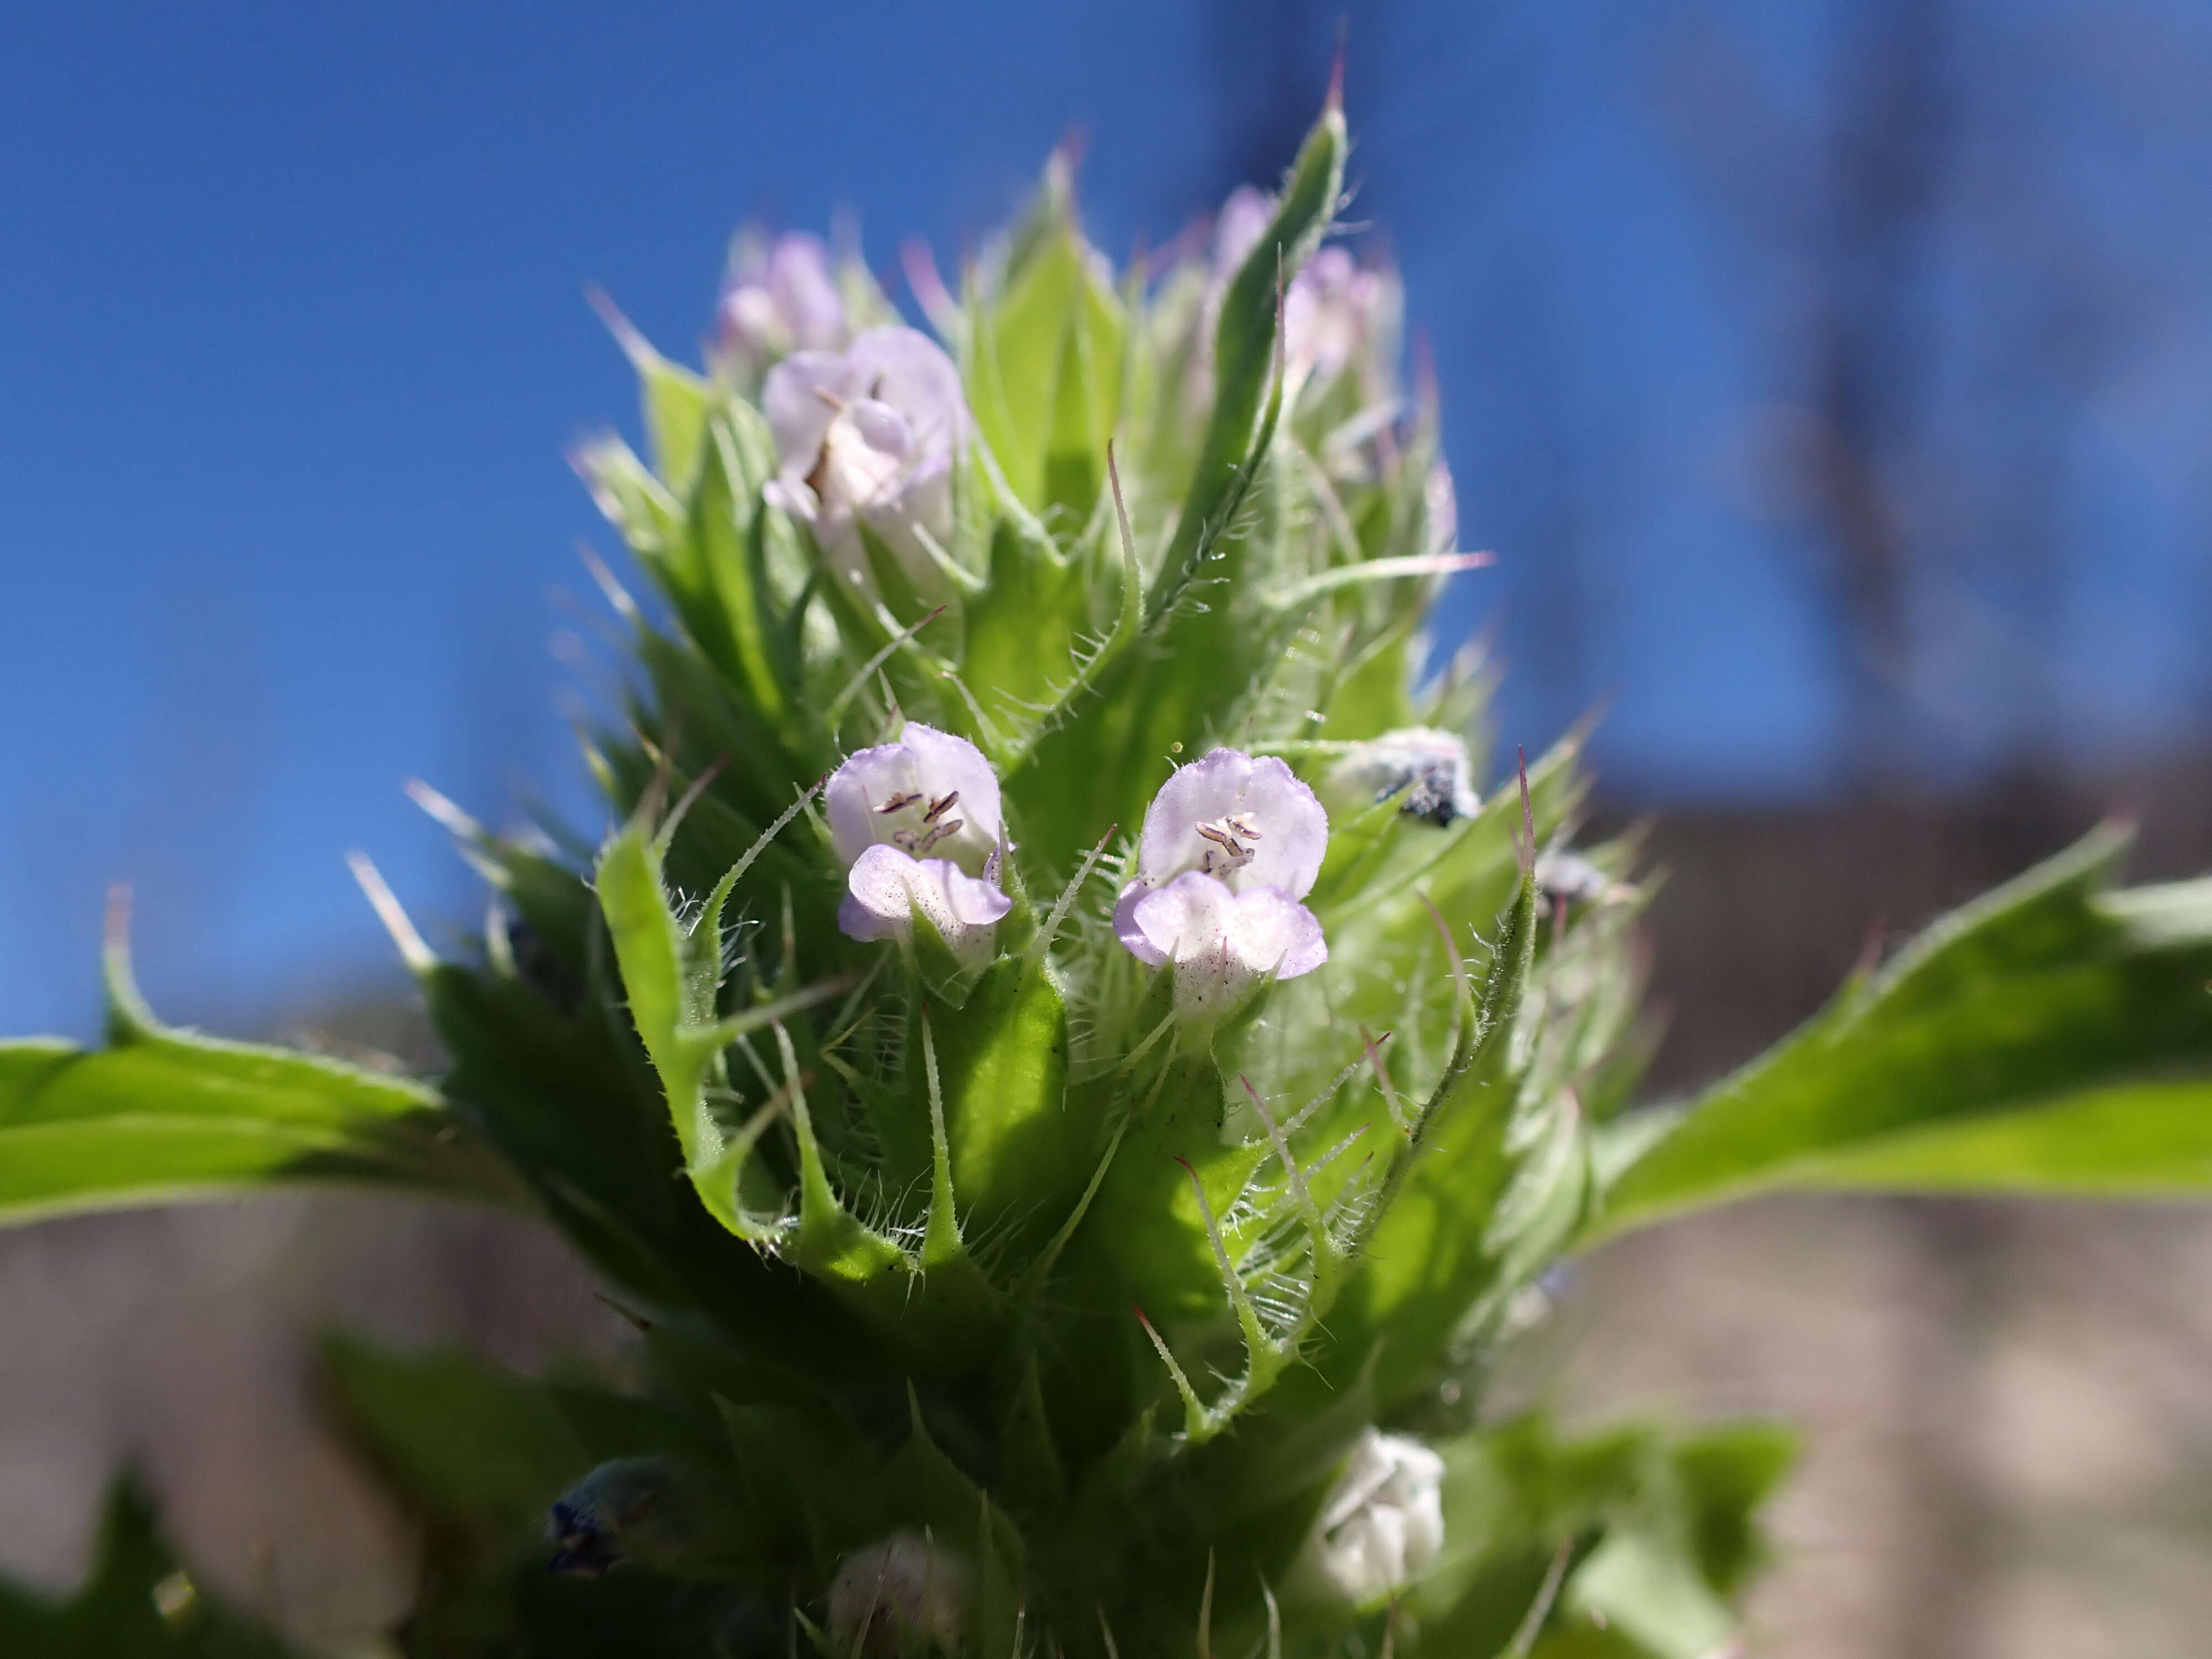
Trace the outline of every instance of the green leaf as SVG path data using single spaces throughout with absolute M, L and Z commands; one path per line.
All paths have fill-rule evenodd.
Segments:
M 1677 1439 L 1648 1425 L 1628 1425 L 1574 1438 L 1561 1437 L 1542 1415 L 1525 1415 L 1443 1443 L 1445 1542 L 1442 1554 L 1407 1600 L 1419 1655 L 1498 1655 L 1533 1617 L 1535 1655 L 1619 1656 L 1620 1659 L 1705 1659 L 1724 1650 L 1733 1629 L 1726 1599 L 1764 1550 L 1755 1513 L 1788 1465 L 1793 1447 L 1787 1435 L 1764 1423 L 1727 1424 Z
M 635 817 L 609 841 L 598 863 L 597 884 L 633 1024 L 664 1086 L 686 1175 L 707 1212 L 733 1235 L 784 1256 L 916 1352 L 942 1364 L 969 1354 L 987 1333 L 996 1311 L 993 1295 L 972 1258 L 960 1251 L 944 1262 L 921 1261 L 853 1212 L 834 1185 L 807 1104 L 809 1078 L 781 1022 L 854 987 L 850 977 L 835 978 L 725 1016 L 716 1011 L 721 968 L 721 908 L 744 866 L 732 867 L 693 923 L 678 921 L 662 875 L 663 841 Z M 737 1115 L 724 1051 L 750 1032 L 773 1028 L 781 1063 L 780 1086 Z M 756 1154 L 767 1131 L 787 1115 L 799 1158 L 796 1193 Z
M 925 1529 L 968 1559 L 978 1578 L 969 1646 L 979 1659 L 1015 1659 L 1023 1630 L 1024 1541 L 1010 1518 L 932 1439 L 918 1403 L 909 1395 L 910 1431 L 902 1448 L 869 1483 L 873 1518 L 868 1530 L 876 1536 L 901 1527 Z
M 656 472 L 672 489 L 684 490 L 698 460 L 714 389 L 705 379 L 662 356 L 604 294 L 594 289 L 588 295 L 639 376 L 641 412 Z
M 553 1500 L 603 1456 L 637 1447 L 593 1448 L 580 1437 L 547 1385 L 500 1371 L 460 1352 L 396 1355 L 350 1338 L 334 1338 L 324 1345 L 324 1389 L 349 1437 L 412 1511 L 457 1525 L 536 1531 Z
M 1346 137 L 1341 112 L 1330 106 L 1301 148 L 1272 222 L 1224 293 L 1216 333 L 1216 397 L 1194 477 L 1142 608 L 1147 650 L 1124 650 L 1097 682 L 1097 699 L 1043 738 L 1008 783 L 1031 833 L 1047 844 L 1073 847 L 1093 842 L 1109 823 L 1138 823 L 1170 755 L 1195 747 L 1230 716 L 1285 643 L 1279 629 L 1259 627 L 1237 601 L 1251 563 L 1272 548 L 1279 506 L 1266 480 L 1285 388 L 1273 372 L 1278 281 L 1287 282 L 1319 243 L 1336 209 L 1341 188 Z
M 1755 1520 L 1759 1508 L 1778 1487 L 1795 1463 L 1798 1449 L 1797 1436 L 1778 1423 L 1748 1421 L 1716 1425 L 1688 1436 L 1674 1445 L 1671 1460 L 1684 1497 L 1689 1536 L 1701 1573 L 1722 1595 L 1733 1594 L 1766 1559 L 1766 1545 Z
M 1380 1344 L 1373 1383 L 1386 1409 L 1427 1385 L 1462 1322 L 1524 1243 L 1506 1202 L 1525 1171 L 1549 1172 L 1557 1163 L 1560 1130 L 1548 1118 L 1534 1125 L 1517 1120 L 1518 1060 L 1513 1038 L 1533 961 L 1538 912 L 1534 875 L 1526 870 L 1499 924 L 1480 1009 L 1467 1008 L 1459 1043 L 1407 1143 L 1397 1152 L 1361 1243 L 1359 1259 L 1328 1324 L 1337 1346 L 1331 1361 L 1336 1370 L 1359 1364 Z
M 1880 973 L 1850 984 L 1808 1025 L 1677 1115 L 1662 1133 L 1632 1115 L 1620 1132 L 1651 1141 L 1617 1179 L 1587 1239 L 1607 1237 L 1690 1208 L 1778 1188 L 2045 1192 L 2101 1196 L 2172 1196 L 2212 1192 L 2212 882 L 2115 892 L 2109 886 L 2126 837 L 2108 829 L 1932 927 Z
M 1157 615 L 1170 590 L 1188 580 L 1187 565 L 1209 532 L 1218 532 L 1222 507 L 1254 448 L 1254 438 L 1272 374 L 1279 290 L 1312 255 L 1336 211 L 1341 191 L 1347 135 L 1341 111 L 1332 103 L 1312 130 L 1293 165 L 1273 219 L 1237 271 L 1224 297 L 1215 335 L 1216 398 L 1193 483 L 1148 610 Z
M 230 1608 L 185 1571 L 157 1531 L 153 1505 L 134 1477 L 126 1475 L 112 1487 L 102 1513 L 93 1568 L 84 1585 L 71 1597 L 55 1603 L 0 1584 L 0 1650 L 13 1659 L 285 1659 L 291 1651 L 255 1621 Z
M 1068 1037 L 1061 990 L 1041 962 L 1007 957 L 987 970 L 958 1009 L 933 1006 L 927 1012 L 938 1060 L 952 1179 L 963 1226 L 970 1237 L 994 1234 L 1020 1217 L 1027 1231 L 1055 1229 L 1090 1170 L 1097 1126 L 1069 1109 L 1066 1098 Z M 926 1115 L 927 1097 L 917 1091 L 908 1109 Z
M 701 642 L 721 647 L 723 675 L 738 690 L 744 705 L 792 749 L 805 735 L 806 721 L 799 707 L 803 677 L 797 648 L 777 605 L 769 571 L 767 539 L 769 519 L 759 497 L 764 476 L 748 470 L 739 434 L 744 423 L 759 418 L 748 409 L 708 425 L 690 510 L 690 530 L 720 614 L 717 625 Z
M 966 379 L 978 428 L 1015 496 L 1061 533 L 1072 533 L 1088 520 L 1104 478 L 1104 447 L 1112 435 L 1121 404 L 1126 325 L 1119 300 L 1093 271 L 1091 257 L 1061 198 L 1013 270 L 1005 294 L 985 313 L 975 332 Z
M 339 1181 L 404 1186 L 508 1206 L 527 1205 L 526 1193 L 471 1130 L 424 1085 L 319 1057 L 202 1036 L 157 1025 L 143 1010 L 119 963 L 112 957 L 112 1047 L 91 1052 L 56 1039 L 0 1043 L 0 1222 L 14 1223 L 77 1211 L 218 1195 L 283 1181 Z
M 787 1218 L 780 1213 L 756 1214 L 743 1203 L 743 1177 L 761 1135 L 786 1102 L 773 1097 L 741 1123 L 714 1109 L 729 1094 L 724 1081 L 724 1050 L 740 1036 L 850 988 L 842 981 L 827 982 L 721 1018 L 715 1006 L 722 968 L 720 907 L 744 865 L 734 866 L 696 924 L 680 922 L 672 908 L 662 872 L 663 846 L 641 817 L 634 817 L 602 850 L 594 880 L 612 941 L 632 1021 L 664 1085 L 688 1175 L 709 1212 L 732 1231 L 756 1243 L 775 1244 L 787 1232 Z
M 985 700 L 987 714 L 1017 728 L 1030 726 L 1077 675 L 1076 652 L 1091 617 L 1089 586 L 1082 562 L 1061 559 L 1044 538 L 1012 516 L 1005 516 L 993 528 L 988 585 L 967 604 L 962 676 Z
M 1612 1531 L 1575 1572 L 1566 1591 L 1565 1605 L 1590 1620 L 1631 1640 L 1657 1659 L 1707 1659 L 1723 1650 L 1735 1627 L 1729 1610 L 1674 1539 L 1656 1529 L 1626 1528 Z

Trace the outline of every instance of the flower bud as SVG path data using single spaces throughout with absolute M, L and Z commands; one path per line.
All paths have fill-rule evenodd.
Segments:
M 1445 1537 L 1441 1494 L 1443 1460 L 1424 1443 L 1409 1437 L 1382 1434 L 1370 1428 L 1364 1431 L 1320 1516 L 1314 1549 L 1321 1571 L 1346 1598 L 1364 1606 L 1410 1585 L 1437 1556 Z
M 1612 904 L 1624 902 L 1635 896 L 1635 888 L 1612 877 L 1583 855 L 1564 848 L 1552 848 L 1538 855 L 1533 873 L 1540 890 L 1548 898 L 1575 903 Z
M 841 1654 L 902 1656 L 925 1646 L 950 1654 L 959 1652 L 966 1626 L 972 1575 L 964 1560 L 921 1533 L 903 1528 L 848 1556 L 838 1570 L 829 1591 L 828 1625 L 833 1650 Z
M 1478 811 L 1479 800 L 1470 781 L 1471 763 L 1464 743 L 1450 732 L 1416 726 L 1393 731 L 1354 748 L 1333 767 L 1323 783 L 1333 799 L 1355 808 L 1399 798 L 1403 813 L 1444 827 Z
M 647 1455 L 614 1460 L 599 1466 L 551 1505 L 546 1531 L 555 1548 L 550 1565 L 555 1571 L 579 1577 L 596 1577 L 626 1560 L 671 1573 L 711 1575 L 725 1570 L 742 1532 L 742 1522 L 709 1480 L 671 1457 Z
M 803 233 L 788 233 L 765 245 L 757 234 L 740 234 L 716 311 L 721 351 L 756 374 L 777 358 L 798 350 L 837 350 L 848 343 L 848 319 L 826 247 L 817 237 Z
M 1362 388 L 1368 396 L 1380 399 L 1389 393 L 1387 356 L 1394 342 L 1397 310 L 1396 280 L 1385 271 L 1361 266 L 1346 247 L 1330 246 L 1318 250 L 1291 276 L 1283 295 L 1284 354 L 1289 401 L 1307 381 L 1328 381 L 1349 368 L 1360 369 L 1370 383 Z M 1222 295 L 1264 234 L 1276 209 L 1273 198 L 1249 185 L 1232 192 L 1217 216 L 1212 258 L 1213 295 L 1206 309 L 1209 319 L 1217 314 Z

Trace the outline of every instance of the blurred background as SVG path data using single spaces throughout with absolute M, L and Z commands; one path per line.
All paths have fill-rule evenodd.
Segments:
M 562 712 L 589 617 L 575 545 L 608 541 L 562 453 L 632 408 L 628 370 L 581 297 L 597 282 L 672 356 L 705 332 L 729 230 L 742 218 L 823 232 L 844 214 L 890 287 L 901 240 L 922 235 L 950 264 L 1018 202 L 1053 144 L 1073 136 L 1093 239 L 1118 254 L 1174 236 L 1244 179 L 1273 180 L 1316 110 L 1342 28 L 1358 226 L 1403 269 L 1411 322 L 1437 367 L 1467 544 L 1501 556 L 1448 595 L 1439 638 L 1487 632 L 1505 669 L 1499 733 L 1534 750 L 1598 706 L 1599 828 L 1652 820 L 1654 994 L 1671 1018 L 1654 1092 L 1706 1081 L 1808 1014 L 1855 958 L 2123 810 L 2141 822 L 2138 877 L 2212 866 L 2212 8 L 2176 0 L 1182 0 L 1093 5 L 393 8 L 325 4 L 20 6 L 0 23 L 0 1032 L 94 1033 L 100 904 L 112 878 L 136 884 L 140 977 L 169 1018 L 433 1060 L 343 853 L 369 850 L 420 918 L 471 921 L 481 895 L 397 785 L 420 774 L 485 817 L 589 813 Z M 1638 1408 L 1793 1415 L 1808 1433 L 1802 1478 L 1776 1510 L 1780 1559 L 1753 1604 L 1753 1653 L 2046 1658 L 2197 1650 L 2212 1598 L 2212 1223 L 2185 1211 L 1831 1200 L 1751 1206 L 1627 1241 L 1579 1267 L 1522 1385 L 1580 1422 Z M 0 1565 L 53 1586 L 76 1576 L 101 1479 L 135 1455 L 210 1572 L 324 1650 L 347 1651 L 405 1597 L 404 1540 L 316 1423 L 308 1345 L 334 1323 L 409 1342 L 462 1340 L 519 1364 L 614 1339 L 580 1271 L 526 1229 L 390 1200 L 323 1196 L 51 1224 L 0 1239 Z

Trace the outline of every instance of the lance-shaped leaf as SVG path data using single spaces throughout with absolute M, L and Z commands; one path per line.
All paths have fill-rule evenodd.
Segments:
M 1043 963 L 1035 957 L 1009 957 L 987 970 L 957 1009 L 933 1005 L 926 1012 L 949 1147 L 951 1176 L 963 1225 L 977 1237 L 1020 1219 L 1025 1231 L 1047 1234 L 1059 1225 L 1090 1170 L 1101 1126 L 1072 1109 L 1066 1097 L 1068 1038 L 1062 992 Z M 927 1097 L 917 1091 L 909 1104 L 918 1118 L 928 1109 Z
M 1776 1048 L 1677 1114 L 1619 1126 L 1626 1162 L 1587 1237 L 1607 1237 L 1686 1209 L 1778 1188 L 2049 1193 L 2117 1197 L 2202 1194 L 2212 1186 L 2212 881 L 2114 892 L 2110 886 L 2126 836 L 2109 828 L 1932 927 L 1881 971 L 1848 984 L 1828 1009 Z
M 1272 220 L 1234 276 L 1223 300 L 1215 336 L 1216 398 L 1190 493 L 1147 609 L 1157 616 L 1189 579 L 1188 562 L 1210 532 L 1215 534 L 1240 470 L 1248 464 L 1274 367 L 1281 290 L 1317 246 L 1336 210 L 1342 188 L 1346 137 L 1342 111 L 1332 101 L 1308 137 L 1295 161 Z
M 1034 834 L 1048 843 L 1087 843 L 1108 822 L 1134 822 L 1159 781 L 1161 759 L 1178 745 L 1196 745 L 1248 694 L 1283 643 L 1271 629 L 1255 629 L 1241 599 L 1249 584 L 1252 546 L 1268 544 L 1268 532 L 1245 520 L 1248 508 L 1264 504 L 1272 527 L 1281 514 L 1264 481 L 1285 392 L 1278 337 L 1282 288 L 1318 243 L 1336 209 L 1341 190 L 1346 136 L 1341 112 L 1332 102 L 1305 141 L 1270 224 L 1224 295 L 1215 340 L 1216 398 L 1192 485 L 1145 599 L 1142 625 L 1150 650 L 1122 653 L 1097 682 L 1097 699 L 1042 739 L 1023 769 L 1035 775 L 1009 779 Z
M 278 1182 L 341 1181 L 410 1187 L 509 1206 L 527 1205 L 526 1192 L 471 1130 L 428 1086 L 323 1058 L 203 1036 L 158 1024 L 131 986 L 119 943 L 108 952 L 110 1046 L 90 1051 L 57 1039 L 0 1043 L 0 1223 L 77 1211 L 218 1195 Z
M 807 1102 L 808 1079 L 782 1022 L 854 987 L 850 976 L 827 981 L 725 1016 L 717 1012 L 722 970 L 721 912 L 745 865 L 732 866 L 691 923 L 678 917 L 661 876 L 667 831 L 654 836 L 641 816 L 612 837 L 601 854 L 596 878 L 632 1020 L 665 1091 L 686 1172 L 705 1209 L 728 1231 L 763 1249 L 775 1250 L 838 1292 L 841 1298 L 926 1358 L 945 1363 L 968 1351 L 990 1325 L 996 1301 L 961 1241 L 946 1176 L 933 1195 L 929 1236 L 919 1257 L 855 1215 L 835 1185 Z M 781 1071 L 766 1098 L 734 1109 L 725 1051 L 744 1036 L 772 1029 Z M 756 1154 L 766 1133 L 787 1115 L 798 1156 L 795 1193 Z M 940 1170 L 945 1165 L 941 1114 L 933 1114 L 933 1139 Z
M 1033 726 L 1079 673 L 1079 653 L 1098 647 L 1084 637 L 1093 619 L 1086 571 L 1081 560 L 1063 559 L 1035 521 L 1009 514 L 998 520 L 990 539 L 988 584 L 967 605 L 963 678 L 978 693 L 994 725 L 1018 732 Z
M 708 380 L 661 356 L 604 293 L 593 289 L 587 295 L 639 376 L 641 415 L 657 474 L 673 489 L 684 489 L 696 465 L 715 392 Z
M 1062 534 L 1073 534 L 1088 520 L 1104 478 L 1104 449 L 1119 415 L 1124 365 L 1125 324 L 1119 299 L 1094 271 L 1094 258 L 1074 222 L 1064 178 L 1049 174 L 1036 231 L 1009 271 L 1005 289 L 988 304 L 969 337 L 964 380 L 978 428 L 1016 497 Z
M 965 1650 L 981 1659 L 1012 1659 L 1023 1650 L 1024 1548 L 1023 1540 L 1006 1514 L 939 1447 L 928 1431 L 919 1401 L 908 1394 L 909 1432 L 902 1448 L 868 1482 L 869 1531 L 880 1534 L 902 1528 L 921 1531 L 967 1561 L 975 1574 L 974 1594 L 967 1607 Z
M 703 1204 L 725 1226 L 757 1244 L 775 1245 L 791 1231 L 790 1219 L 776 1209 L 760 1211 L 749 1206 L 748 1166 L 761 1136 L 791 1101 L 781 1093 L 757 1105 L 750 1117 L 736 1122 L 714 1109 L 726 1095 L 723 1052 L 740 1037 L 850 988 L 846 981 L 827 981 L 724 1017 L 716 1009 L 723 971 L 721 912 L 745 865 L 733 866 L 696 921 L 688 925 L 673 912 L 661 870 L 665 846 L 640 816 L 610 840 L 597 866 L 596 887 L 614 945 L 632 1020 L 665 1088 L 687 1171 Z
M 1511 902 L 1499 920 L 1479 1008 L 1468 1009 L 1455 1050 L 1409 1138 L 1395 1155 L 1359 1245 L 1359 1258 L 1328 1322 L 1336 1345 L 1330 1364 L 1337 1370 L 1360 1364 L 1378 1342 L 1373 1386 L 1386 1410 L 1430 1382 L 1462 1323 L 1520 1242 L 1511 1228 L 1499 1226 L 1503 1200 L 1522 1170 L 1556 1155 L 1556 1133 L 1546 1128 L 1528 1145 L 1527 1125 L 1516 1121 L 1519 1065 L 1512 1038 L 1534 960 L 1538 908 L 1534 872 L 1526 866 Z

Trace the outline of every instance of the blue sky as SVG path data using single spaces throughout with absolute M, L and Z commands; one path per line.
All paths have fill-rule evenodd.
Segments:
M 330 3 L 11 7 L 0 18 L 0 1031 L 88 1029 L 101 895 L 117 876 L 138 885 L 141 970 L 158 1008 L 210 1022 L 267 1017 L 354 975 L 391 977 L 382 939 L 343 868 L 347 848 L 366 848 L 421 915 L 465 920 L 477 902 L 468 877 L 397 787 L 420 774 L 495 817 L 531 798 L 580 803 L 550 640 L 579 623 L 579 539 L 608 540 L 562 458 L 578 435 L 630 416 L 627 371 L 580 296 L 595 282 L 672 351 L 698 337 L 731 228 L 743 217 L 823 229 L 833 208 L 857 213 L 879 267 L 915 232 L 949 260 L 1014 205 L 1055 139 L 1082 129 L 1085 213 L 1104 247 L 1172 234 L 1218 190 L 1217 45 L 1190 4 L 965 5 L 383 6 Z M 1521 630 L 1553 581 L 1552 543 L 1585 549 L 1567 606 L 1580 666 L 1509 680 L 1505 737 L 1540 741 L 1589 701 L 1614 699 L 1601 756 L 1624 789 L 1653 795 L 1805 793 L 1827 777 L 1834 716 L 1797 556 L 1731 507 L 1722 474 L 1729 421 L 1758 391 L 1747 315 L 1773 273 L 1722 238 L 1653 116 L 1655 79 L 1695 6 L 1409 3 L 1350 22 L 1358 216 L 1377 222 L 1405 265 L 1413 322 L 1435 343 L 1469 544 L 1498 547 L 1502 568 L 1454 595 L 1446 622 L 1462 630 L 1499 603 L 1509 658 L 1559 636 Z M 2082 705 L 2127 732 L 2171 727 L 2187 642 L 2154 618 L 2193 595 L 2204 399 L 2153 374 L 2117 381 L 2112 415 L 2067 452 L 2077 469 L 2166 467 L 2166 484 L 2128 495 L 2099 579 L 2078 583 L 2092 658 Z M 1748 44 L 1786 89 L 1803 79 L 1809 28 L 1760 25 Z M 1553 453 L 1546 493 L 1528 486 L 1530 445 Z

